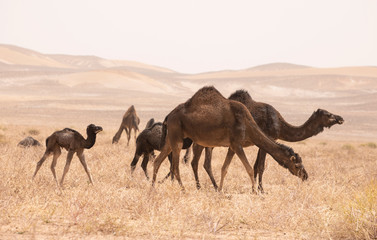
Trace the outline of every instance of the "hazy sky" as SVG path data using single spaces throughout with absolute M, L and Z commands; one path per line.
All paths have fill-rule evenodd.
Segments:
M 257 0 L 231 0 L 227 1 L 217 0 L 102 0 L 23 0 L 0 0 L 0 43 L 12 44 L 45 53 L 59 53 L 79 55 L 94 55 L 111 59 L 133 60 L 169 68 L 180 72 L 191 73 L 228 69 L 240 69 L 273 62 L 286 62 L 321 67 L 368 65 L 377 66 L 377 0 Z

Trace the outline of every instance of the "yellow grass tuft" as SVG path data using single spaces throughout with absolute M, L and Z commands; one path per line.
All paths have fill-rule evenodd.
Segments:
M 377 239 L 377 180 L 374 179 L 366 186 L 361 191 L 357 191 L 352 199 L 348 200 L 345 210 L 344 214 L 345 222 L 345 226 L 354 237 L 360 239 Z
M 35 136 L 40 134 L 40 131 L 37 129 L 29 129 L 28 132 L 30 135 L 34 135 Z
M 369 143 L 361 144 L 361 146 L 370 148 L 374 149 L 377 148 L 377 144 L 373 142 L 367 142 Z
M 0 135 L 0 144 L 6 144 L 7 142 L 5 135 L 1 134 Z

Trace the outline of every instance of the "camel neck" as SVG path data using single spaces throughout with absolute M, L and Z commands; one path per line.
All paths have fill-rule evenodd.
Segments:
M 84 148 L 89 149 L 95 144 L 96 138 L 96 134 L 92 132 L 87 132 L 87 139 L 85 141 Z
M 301 141 L 317 134 L 323 131 L 323 126 L 320 125 L 315 113 L 313 113 L 309 119 L 303 124 L 300 126 L 294 126 L 288 123 L 283 119 L 281 123 L 281 130 L 278 139 L 283 139 L 281 140 L 292 142 Z

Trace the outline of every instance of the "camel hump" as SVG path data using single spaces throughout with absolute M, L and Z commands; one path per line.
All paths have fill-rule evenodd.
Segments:
M 131 105 L 127 110 L 124 115 L 123 118 L 124 118 L 131 114 L 136 114 L 136 110 L 134 106 L 135 105 Z
M 68 132 L 78 133 L 76 130 L 69 128 L 65 128 L 61 131 Z
M 155 122 L 154 118 L 151 118 L 147 123 L 145 127 L 145 129 L 148 129 L 152 127 Z
M 188 108 L 192 106 L 199 105 L 203 105 L 219 103 L 226 98 L 214 87 L 212 86 L 207 86 L 200 89 L 184 104 L 185 108 Z
M 253 101 L 252 98 L 248 92 L 248 91 L 241 89 L 242 90 L 238 90 L 230 95 L 228 99 L 238 101 L 244 104 L 247 104 Z

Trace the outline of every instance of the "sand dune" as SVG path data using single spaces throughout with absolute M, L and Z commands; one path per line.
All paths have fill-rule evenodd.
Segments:
M 0 62 L 11 65 L 23 65 L 38 66 L 58 68 L 69 68 L 70 66 L 59 62 L 47 56 L 34 51 L 17 47 L 5 45 L 0 45 Z

